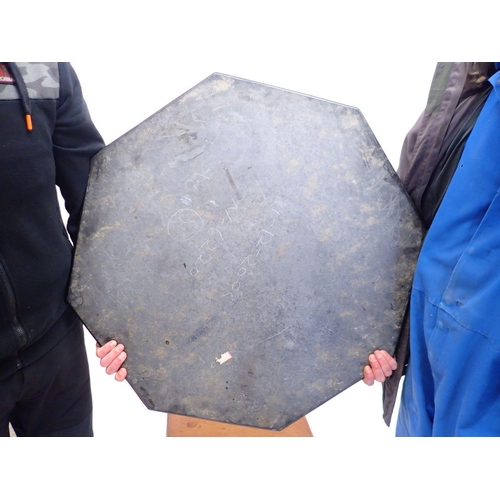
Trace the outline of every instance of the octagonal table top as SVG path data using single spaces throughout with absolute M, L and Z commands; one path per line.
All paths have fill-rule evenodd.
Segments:
M 379 347 L 393 353 L 407 303 L 413 271 L 422 238 L 421 222 L 367 122 L 356 108 L 231 76 L 215 73 L 102 150 L 93 160 L 72 273 L 69 300 L 91 333 L 101 343 L 113 338 L 126 344 L 128 381 L 148 409 L 273 430 L 282 429 L 360 380 L 369 354 Z

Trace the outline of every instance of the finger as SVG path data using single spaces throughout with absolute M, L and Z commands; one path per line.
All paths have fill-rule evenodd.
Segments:
M 380 350 L 379 352 L 382 353 L 382 354 L 387 361 L 389 365 L 393 371 L 397 368 L 397 360 L 384 350 Z
M 114 358 L 106 365 L 106 370 L 105 368 L 106 373 L 110 375 L 113 374 L 117 373 L 120 369 L 127 356 L 126 352 L 122 351 L 119 355 Z
M 397 363 L 395 367 L 395 360 L 385 351 L 378 350 L 374 352 L 376 358 L 385 377 L 389 377 L 397 366 Z
M 370 367 L 371 367 L 374 377 L 375 380 L 379 382 L 384 382 L 386 378 L 386 376 L 375 354 L 370 354 L 369 359 L 368 357 Z
M 364 374 L 363 381 L 366 385 L 371 386 L 373 385 L 375 380 L 373 372 L 370 366 L 366 365 L 363 372 Z
M 100 356 L 98 355 L 101 359 L 100 363 L 102 367 L 106 367 L 110 365 L 124 350 L 124 348 L 123 344 L 118 344 L 117 346 L 112 349 L 108 352 L 102 351 Z
M 117 371 L 115 375 L 115 379 L 120 382 L 125 380 L 125 379 L 127 376 L 127 369 L 122 367 Z
M 100 346 L 97 342 L 96 347 L 96 353 L 97 357 L 101 358 L 101 359 L 111 352 L 111 350 L 115 348 L 117 346 L 117 342 L 114 340 L 107 342 L 104 346 Z

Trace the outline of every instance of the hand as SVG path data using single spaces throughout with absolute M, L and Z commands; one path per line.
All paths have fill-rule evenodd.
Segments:
M 364 367 L 364 376 L 363 381 L 366 385 L 371 386 L 377 381 L 383 383 L 387 377 L 391 376 L 393 372 L 397 367 L 397 361 L 384 350 L 377 350 L 368 357 L 369 364 Z
M 110 375 L 115 374 L 115 379 L 118 381 L 124 381 L 127 375 L 127 370 L 122 365 L 127 356 L 123 344 L 119 344 L 114 340 L 108 342 L 103 346 L 97 343 L 96 346 L 96 354 L 99 359 L 100 357 L 100 365 L 105 368 L 106 373 Z

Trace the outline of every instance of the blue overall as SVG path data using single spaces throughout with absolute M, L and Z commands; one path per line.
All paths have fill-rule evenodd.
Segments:
M 490 79 L 493 89 L 468 140 L 454 176 L 424 242 L 415 273 L 411 299 L 410 326 L 410 359 L 404 383 L 396 432 L 396 436 L 500 436 L 500 125 L 500 70 Z

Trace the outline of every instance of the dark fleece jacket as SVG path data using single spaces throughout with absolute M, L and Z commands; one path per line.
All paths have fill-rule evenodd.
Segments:
M 68 236 L 75 242 L 92 156 L 105 146 L 91 119 L 76 74 L 69 63 L 17 63 L 14 72 L 8 62 L 4 67 L 8 75 L 21 75 L 24 82 L 0 81 L 0 253 L 0 378 L 33 361 L 45 353 L 62 338 L 76 317 L 67 304 L 66 297 L 73 255 L 73 247 Z M 33 130 L 28 130 L 25 122 L 21 87 L 28 90 L 33 126 Z M 69 216 L 67 231 L 62 221 L 56 189 L 56 184 L 60 188 Z

